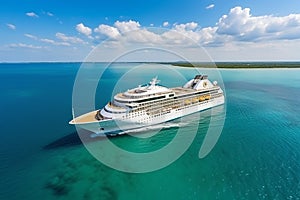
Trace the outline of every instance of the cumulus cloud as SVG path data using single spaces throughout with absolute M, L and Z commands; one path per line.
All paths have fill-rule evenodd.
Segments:
M 82 23 L 76 25 L 76 30 L 80 33 L 85 34 L 83 35 L 90 36 L 92 33 L 92 29 L 86 26 Z
M 12 24 L 6 24 L 9 29 L 14 30 L 16 29 L 16 26 Z
M 72 36 L 68 36 L 62 33 L 58 32 L 57 34 L 56 32 L 56 37 L 61 40 L 65 42 L 68 42 L 76 44 L 87 44 L 87 42 L 85 42 L 81 39 L 77 37 Z
M 36 13 L 32 12 L 30 12 L 26 13 L 27 16 L 32 17 L 38 18 L 39 17 Z
M 128 34 L 124 35 L 127 42 L 138 43 L 149 43 L 149 44 L 153 43 L 158 44 L 156 43 L 161 43 L 163 42 L 161 36 L 157 34 L 152 32 L 145 29 L 138 29 L 140 30 L 136 30 L 129 33 L 131 34 Z
M 243 8 L 238 6 L 233 8 L 225 15 L 221 16 L 215 26 L 201 27 L 195 22 L 191 22 L 180 24 L 175 24 L 168 30 L 160 33 L 152 32 L 152 30 L 142 27 L 139 22 L 131 20 L 129 21 L 117 21 L 111 26 L 103 24 L 100 24 L 94 31 L 102 35 L 116 40 L 120 40 L 130 42 L 143 42 L 166 44 L 184 45 L 186 46 L 191 45 L 191 40 L 200 45 L 215 47 L 240 42 L 262 42 L 280 40 L 289 40 L 300 39 L 300 14 L 292 14 L 285 16 L 276 16 L 270 15 L 256 16 L 252 16 L 250 8 Z M 164 27 L 165 26 L 170 24 L 167 22 L 163 22 Z
M 125 35 L 127 35 L 127 39 L 131 41 L 131 42 L 136 41 L 134 42 L 139 42 L 140 40 L 145 41 L 147 40 L 147 38 L 143 38 L 143 35 L 147 35 L 149 36 L 148 30 L 147 32 L 146 29 L 141 30 L 141 26 L 138 22 L 131 20 L 127 21 L 116 21 L 113 26 L 110 26 L 105 24 L 101 24 L 96 28 L 94 30 L 95 32 L 110 38 L 113 39 L 121 39 L 121 35 L 124 38 Z M 134 36 L 137 38 L 134 38 L 133 33 L 134 31 L 136 35 Z M 132 33 L 130 34 L 126 34 L 130 32 Z M 139 33 L 137 32 L 140 31 Z
M 169 26 L 169 22 L 165 21 L 164 23 L 163 21 L 163 26 L 165 27 Z
M 130 20 L 131 21 L 124 21 L 120 22 L 120 21 L 115 22 L 113 26 L 102 24 L 97 28 L 94 31 L 115 40 L 122 40 L 122 42 L 136 43 L 163 44 L 169 45 L 174 44 L 187 44 L 187 40 L 191 40 L 185 37 L 190 37 L 190 38 L 198 41 L 200 36 L 196 29 L 198 26 L 198 24 L 194 22 L 190 22 L 185 24 L 178 24 L 174 25 L 172 29 L 159 34 L 147 29 L 142 27 L 138 22 Z M 164 23 L 166 26 L 167 22 Z
M 228 15 L 223 15 L 219 20 L 217 24 L 217 33 L 221 35 L 225 35 L 232 36 L 233 40 L 248 41 L 266 40 L 283 39 L 291 39 L 300 38 L 300 14 L 292 14 L 287 16 L 277 17 L 272 15 L 258 16 L 253 16 L 250 12 L 250 8 L 235 7 L 231 9 Z
M 120 37 L 120 33 L 118 29 L 114 27 L 102 24 L 100 25 L 96 28 L 93 30 L 96 32 L 104 35 L 110 38 L 113 38 L 114 39 L 118 37 L 119 35 Z
M 190 23 L 182 24 L 177 24 L 175 25 L 175 29 L 180 31 L 187 30 L 195 30 L 193 29 L 197 28 L 198 24 L 194 22 L 188 22 Z
M 218 24 L 217 22 L 218 32 L 220 34 L 235 35 L 233 36 L 239 35 L 243 35 L 246 33 L 254 30 L 254 28 L 262 28 L 266 25 L 265 22 L 260 21 L 260 25 L 257 25 L 258 20 L 263 20 L 263 17 L 252 17 L 250 14 L 250 9 L 248 8 L 243 9 L 240 7 L 236 7 L 231 9 L 228 15 L 224 15 L 220 18 Z
M 159 34 L 146 29 L 142 27 L 138 22 L 130 20 L 131 21 L 119 21 L 115 22 L 113 26 L 102 24 L 97 27 L 94 31 L 100 34 L 113 39 L 122 39 L 123 43 L 125 41 L 133 43 L 147 43 L 145 42 L 156 44 L 187 44 L 186 36 L 193 39 L 198 41 L 200 36 L 199 37 L 199 32 L 196 31 L 198 24 L 194 22 L 190 22 L 185 24 L 178 24 L 174 25 L 172 29 L 163 33 Z M 167 26 L 168 21 L 163 24 Z
M 211 9 L 215 7 L 215 5 L 213 4 L 211 4 L 207 6 L 206 9 Z
M 139 22 L 134 21 L 130 20 L 129 21 L 125 21 L 119 22 L 121 21 L 116 21 L 114 25 L 121 33 L 123 33 L 131 31 L 138 30 L 140 29 L 140 25 Z

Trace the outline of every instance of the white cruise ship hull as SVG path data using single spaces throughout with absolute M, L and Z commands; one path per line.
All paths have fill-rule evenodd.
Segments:
M 129 120 L 125 120 L 117 118 L 115 119 L 110 119 L 93 122 L 87 123 L 77 124 L 77 127 L 90 131 L 94 133 L 92 136 L 103 136 L 108 135 L 112 136 L 121 134 L 128 130 L 136 129 L 166 122 L 194 113 L 224 104 L 224 95 L 219 97 L 204 101 L 199 104 L 192 104 L 183 108 L 179 109 L 173 109 L 169 112 L 165 114 L 157 116 L 152 116 L 146 114 L 133 117 Z

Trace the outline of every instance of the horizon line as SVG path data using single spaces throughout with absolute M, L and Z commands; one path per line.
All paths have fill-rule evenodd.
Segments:
M 212 62 L 204 61 L 161 61 L 125 61 L 113 62 L 116 63 L 156 63 L 160 64 L 177 63 L 300 63 L 300 60 L 266 60 L 258 61 L 260 60 L 254 61 L 249 61 L 245 60 L 237 61 L 228 61 L 224 60 L 226 61 L 216 61 Z M 3 61 L 1 62 L 0 60 L 0 64 L 25 64 L 44 63 L 54 63 L 52 64 L 59 63 L 111 63 L 107 61 L 62 61 Z

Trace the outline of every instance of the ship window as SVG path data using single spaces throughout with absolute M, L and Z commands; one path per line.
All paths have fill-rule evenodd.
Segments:
M 179 98 L 192 96 L 195 95 L 200 94 L 207 93 L 207 91 L 201 91 L 203 92 L 193 93 L 184 95 L 178 96 L 180 97 Z M 177 98 L 178 98 L 178 97 L 174 97 Z
M 121 114 L 125 112 L 113 112 L 109 110 L 107 110 L 104 106 L 104 110 L 109 113 L 117 114 Z
M 135 101 L 139 103 L 140 103 L 149 101 L 161 99 L 165 98 L 165 96 L 161 96 L 157 97 L 154 97 L 146 99 Z M 144 105 L 143 103 L 142 105 Z

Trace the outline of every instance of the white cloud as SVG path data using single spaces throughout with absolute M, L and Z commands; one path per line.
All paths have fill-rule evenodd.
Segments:
M 197 42 L 200 40 L 201 36 L 201 33 L 198 29 L 197 31 L 198 24 L 194 22 L 188 22 L 190 23 L 182 24 L 175 24 L 171 30 L 164 34 L 164 36 L 168 35 L 166 36 L 173 38 L 174 36 L 177 38 L 176 41 L 177 44 L 184 44 L 188 45 L 191 43 L 191 39 Z M 170 42 L 172 42 L 171 40 Z M 180 39 L 181 38 L 183 39 Z
M 40 41 L 53 44 L 56 42 L 54 40 L 42 38 L 41 40 L 40 38 Z
M 92 33 L 92 29 L 86 26 L 82 23 L 76 25 L 76 30 L 80 33 L 85 34 L 83 35 L 90 36 Z
M 121 21 L 116 21 L 114 25 L 121 33 L 137 30 L 141 29 L 140 28 L 140 26 L 139 22 L 134 21 L 130 20 L 129 21 L 125 21 L 119 22 Z
M 58 42 L 51 39 L 43 38 L 40 39 L 39 37 L 29 34 L 25 34 L 23 35 L 34 40 L 50 44 L 60 46 L 70 46 L 70 43 L 66 42 Z
M 169 31 L 164 32 L 159 34 L 146 29 L 147 28 L 142 28 L 138 22 L 130 20 L 131 21 L 121 21 L 123 22 L 118 21 L 114 23 L 114 26 L 111 26 L 102 24 L 97 28 L 94 31 L 101 34 L 111 38 L 115 40 L 119 40 L 126 43 L 143 43 L 168 45 L 173 44 L 181 44 L 187 45 L 187 40 L 186 36 L 198 41 L 199 37 L 198 33 L 192 31 L 197 28 L 198 24 L 194 22 L 183 24 L 177 24 Z M 191 41 L 188 42 L 191 43 Z
M 209 45 L 213 43 L 215 45 L 219 45 L 220 41 L 222 44 L 222 39 L 217 35 L 216 36 L 216 32 L 217 28 L 215 27 L 205 27 L 207 28 L 202 28 L 198 33 L 200 37 L 199 38 L 199 44 L 202 45 Z M 221 41 L 219 40 L 221 39 Z
M 38 37 L 30 34 L 24 34 L 24 36 L 25 36 L 32 39 L 37 40 L 38 40 Z
M 249 8 L 233 7 L 228 14 L 222 16 L 214 26 L 200 28 L 196 22 L 191 22 L 183 24 L 174 24 L 170 30 L 160 33 L 156 33 L 143 27 L 137 21 L 116 21 L 113 26 L 102 24 L 94 31 L 98 33 L 116 40 L 139 43 L 148 42 L 154 44 L 160 43 L 163 44 L 174 44 L 187 46 L 191 45 L 191 40 L 195 41 L 197 44 L 212 47 L 223 46 L 230 43 L 243 42 L 262 42 L 267 41 L 290 40 L 300 39 L 300 14 L 292 14 L 287 16 L 277 17 L 272 15 L 256 16 L 252 16 Z M 170 24 L 166 22 L 162 25 Z M 133 32 L 129 34 L 130 30 Z
M 50 12 L 47 12 L 46 14 L 51 17 L 55 15 L 54 14 Z
M 54 14 L 48 11 L 49 12 L 43 11 L 42 10 L 42 14 L 45 15 L 52 17 L 54 16 Z
M 190 23 L 182 24 L 177 24 L 175 25 L 175 29 L 179 31 L 188 30 L 193 30 L 197 28 L 198 24 L 194 22 L 188 22 Z
M 110 38 L 116 38 L 121 35 L 120 34 L 120 33 L 117 28 L 102 24 L 100 25 L 96 28 L 95 27 L 94 31 L 104 35 Z
M 59 33 L 56 33 L 56 37 L 61 40 L 65 42 L 68 42 L 76 44 L 87 44 L 87 42 L 85 42 L 81 39 L 77 37 L 69 36 L 66 35 L 62 33 L 57 32 Z
M 27 16 L 32 17 L 38 18 L 39 17 L 36 13 L 32 12 L 30 12 L 26 13 Z
M 127 33 L 129 34 L 122 35 L 124 36 L 123 39 L 125 39 L 126 42 L 133 43 L 145 43 L 152 44 L 163 43 L 161 36 L 148 30 L 144 29 L 139 29 L 141 30 L 137 30 L 133 31 Z
M 16 29 L 16 26 L 12 24 L 6 24 L 9 29 L 14 30 Z
M 184 49 L 188 51 L 196 47 L 203 46 L 210 50 L 212 56 L 220 60 L 226 60 L 226 58 L 230 60 L 254 60 L 256 56 L 258 60 L 268 60 L 286 57 L 288 59 L 294 59 L 296 54 L 292 52 L 297 48 L 296 44 L 300 44 L 300 14 L 292 14 L 285 16 L 275 16 L 271 15 L 255 16 L 252 15 L 249 8 L 234 7 L 227 14 L 222 16 L 214 26 L 203 27 L 199 27 L 196 22 L 191 22 L 180 24 L 174 24 L 169 30 L 156 32 L 155 29 L 147 29 L 135 21 L 118 21 L 112 26 L 102 24 L 94 31 L 114 39 L 111 43 L 105 42 L 106 47 L 114 47 L 118 48 L 122 45 L 143 45 L 150 46 L 171 47 Z M 287 48 L 293 49 L 289 57 Z M 281 56 L 280 51 L 286 51 Z M 289 45 L 282 45 L 287 42 Z M 246 50 L 251 48 L 251 52 Z M 281 45 L 283 49 L 280 49 Z
M 163 26 L 165 27 L 169 26 L 169 22 L 165 21 L 167 22 L 163 22 Z
M 215 7 L 215 5 L 213 4 L 211 4 L 207 6 L 206 9 L 211 9 Z
M 186 42 L 187 38 L 184 34 L 178 31 L 173 29 L 174 30 L 170 30 L 162 34 L 161 37 L 163 38 L 163 42 L 168 44 L 172 44 L 176 45 L 181 44 L 187 44 Z
M 53 40 L 45 38 L 40 39 L 41 42 L 49 43 L 49 44 L 61 46 L 70 46 L 70 43 L 66 42 L 57 42 Z
M 293 14 L 286 16 L 280 17 L 276 17 L 272 15 L 258 16 L 253 16 L 250 12 L 250 8 L 246 8 L 242 9 L 241 7 L 235 7 L 230 10 L 229 15 L 223 15 L 219 20 L 217 24 L 217 33 L 220 35 L 224 35 L 231 36 L 233 40 L 248 41 L 271 40 L 282 39 L 293 39 L 300 38 L 300 14 Z
M 41 46 L 35 46 L 30 44 L 18 43 L 16 44 L 10 44 L 9 47 L 16 48 L 20 47 L 23 48 L 38 49 L 44 48 Z

